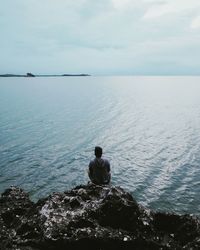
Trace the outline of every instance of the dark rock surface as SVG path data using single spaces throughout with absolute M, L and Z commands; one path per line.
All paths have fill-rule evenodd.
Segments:
M 46 198 L 40 199 L 37 203 L 33 203 L 22 189 L 16 187 L 12 187 L 6 190 L 0 197 L 0 249 L 4 250 L 19 249 L 17 250 L 62 249 L 148 249 L 200 249 L 200 219 L 187 215 L 180 215 L 164 213 L 156 213 L 139 206 L 132 196 L 119 187 L 97 186 L 90 184 L 91 185 L 79 186 L 69 191 L 62 193 L 54 193 Z

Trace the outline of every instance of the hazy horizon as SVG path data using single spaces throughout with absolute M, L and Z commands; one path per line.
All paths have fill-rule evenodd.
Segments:
M 0 64 L 0 74 L 10 73 L 17 74 L 23 74 L 30 72 L 37 74 L 78 74 L 85 73 L 93 75 L 188 75 L 200 75 L 200 0 L 143 0 L 139 1 L 133 0 L 104 0 L 100 1 L 94 0 L 45 0 L 41 1 L 31 0 L 8 0 L 1 3 L 0 18 L 1 35 L 0 46 L 1 59 Z

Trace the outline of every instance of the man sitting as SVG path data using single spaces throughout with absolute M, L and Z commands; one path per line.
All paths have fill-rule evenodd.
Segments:
M 89 169 L 88 174 L 90 179 L 92 183 L 99 185 L 105 184 L 109 184 L 111 178 L 110 169 L 110 164 L 108 160 L 101 158 L 102 156 L 102 148 L 97 146 L 96 148 L 95 146 L 95 154 L 96 158 L 95 159 L 90 161 L 89 165 Z

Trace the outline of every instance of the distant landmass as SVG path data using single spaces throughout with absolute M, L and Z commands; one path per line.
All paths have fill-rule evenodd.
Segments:
M 67 74 L 55 75 L 57 74 L 52 75 L 48 74 L 50 75 L 46 74 L 48 75 L 35 75 L 31 73 L 28 73 L 24 75 L 16 74 L 0 74 L 0 77 L 60 77 L 71 76 L 69 77 L 74 76 L 72 77 L 77 76 L 75 77 L 79 76 L 77 77 L 82 76 L 91 76 L 88 74 Z
M 63 76 L 91 76 L 88 74 L 62 74 L 64 75 L 60 75 Z

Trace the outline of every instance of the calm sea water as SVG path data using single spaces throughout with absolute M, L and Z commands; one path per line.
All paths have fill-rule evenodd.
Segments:
M 64 78 L 0 78 L 0 192 L 11 185 L 20 186 L 30 193 L 31 199 L 36 200 L 54 191 L 63 191 L 77 185 L 87 183 L 88 179 L 86 170 L 89 162 L 93 157 L 93 149 L 97 144 L 104 148 L 104 156 L 110 160 L 112 172 L 112 184 L 121 186 L 132 193 L 139 203 L 148 207 L 160 210 L 200 214 L 200 77 L 74 77 Z

